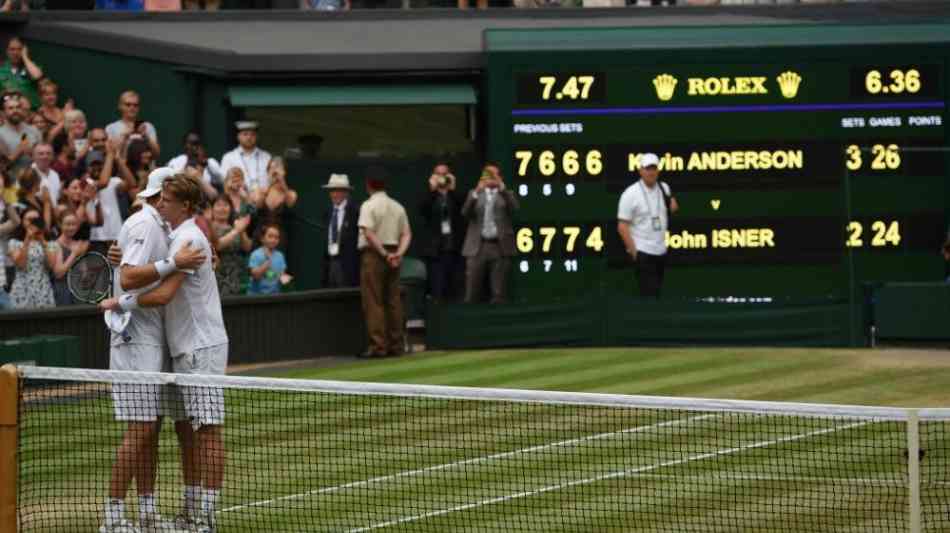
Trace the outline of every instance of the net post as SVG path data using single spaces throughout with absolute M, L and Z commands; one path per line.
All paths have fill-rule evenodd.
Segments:
M 909 510 L 908 531 L 912 533 L 918 533 L 922 532 L 921 515 L 920 480 L 919 412 L 915 409 L 908 410 L 907 429 L 908 488 Z
M 19 375 L 17 368 L 11 364 L 5 364 L 0 369 L 0 531 L 17 531 L 17 474 Z

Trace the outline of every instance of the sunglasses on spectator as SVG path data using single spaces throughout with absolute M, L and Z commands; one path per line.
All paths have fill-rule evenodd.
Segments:
M 137 102 L 123 102 L 123 105 L 127 107 L 139 107 L 139 103 Z

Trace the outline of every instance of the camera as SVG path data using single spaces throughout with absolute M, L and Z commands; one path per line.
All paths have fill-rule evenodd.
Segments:
M 45 231 L 46 229 L 45 221 L 42 217 L 38 217 L 32 220 L 31 224 L 32 226 L 41 231 Z

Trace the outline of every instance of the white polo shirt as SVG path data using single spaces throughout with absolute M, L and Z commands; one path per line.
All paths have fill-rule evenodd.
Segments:
M 265 189 L 271 184 L 267 172 L 267 167 L 272 157 L 270 153 L 257 147 L 252 152 L 247 152 L 239 146 L 233 150 L 223 155 L 221 162 L 221 168 L 225 179 L 229 170 L 234 167 L 239 167 L 244 171 L 245 187 L 249 193 L 259 189 Z
M 168 238 L 164 224 L 158 212 L 151 205 L 145 204 L 141 210 L 129 217 L 119 232 L 118 243 L 123 252 L 121 265 L 138 266 L 147 265 L 166 258 L 168 254 Z M 131 318 L 125 333 L 131 338 L 130 343 L 157 346 L 164 346 L 163 307 L 133 309 L 131 313 Z M 122 289 L 121 284 L 120 269 L 116 269 L 114 276 L 114 294 L 117 298 L 125 293 L 140 294 L 147 292 L 160 283 L 156 282 L 140 289 L 127 291 Z M 111 345 L 118 345 L 123 343 L 121 336 L 112 332 Z
M 118 188 L 123 181 L 120 177 L 112 177 L 107 186 L 99 190 L 97 194 L 97 199 L 101 207 L 102 216 L 103 220 L 101 226 L 92 226 L 90 233 L 90 241 L 109 241 L 117 239 L 123 224 L 117 196 Z M 87 211 L 91 216 L 95 216 L 95 206 L 90 203 L 87 206 Z
M 652 255 L 664 255 L 667 251 L 665 236 L 668 226 L 668 216 L 664 198 L 658 186 L 650 187 L 645 186 L 641 180 L 630 186 L 622 193 L 618 206 L 618 220 L 630 222 L 630 233 L 638 252 L 642 252 Z M 665 183 L 657 183 L 662 186 L 667 195 L 671 194 L 669 186 Z M 658 227 L 654 225 L 654 217 L 659 221 Z
M 184 222 L 170 234 L 171 240 L 169 254 L 173 255 L 190 242 L 193 248 L 198 248 L 205 254 L 205 262 L 195 271 L 185 271 L 185 280 L 165 309 L 166 323 L 166 337 L 172 357 L 193 353 L 197 349 L 217 346 L 228 342 L 217 284 L 212 265 L 211 245 L 192 217 Z
M 49 168 L 47 173 L 44 174 L 35 163 L 31 166 L 41 178 L 41 184 L 46 187 L 50 194 L 51 200 L 54 205 L 58 204 L 62 186 L 61 179 L 57 171 L 52 168 Z

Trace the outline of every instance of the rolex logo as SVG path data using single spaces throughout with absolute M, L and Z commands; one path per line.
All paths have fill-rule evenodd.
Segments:
M 794 98 L 797 94 L 802 78 L 797 73 L 790 71 L 785 71 L 776 78 L 779 84 L 782 95 L 788 99 Z
M 661 74 L 654 78 L 653 82 L 658 98 L 662 101 L 669 101 L 673 96 L 677 82 L 677 79 L 671 75 L 667 74 Z

